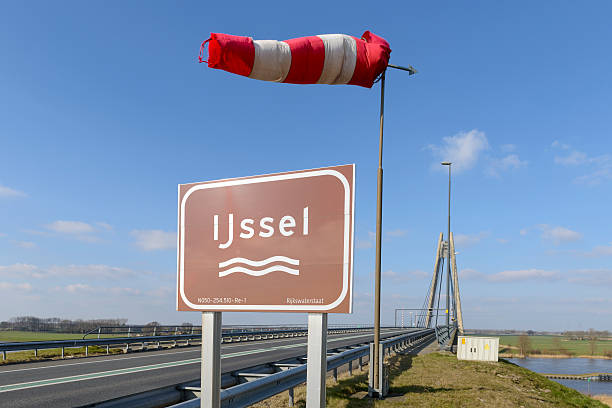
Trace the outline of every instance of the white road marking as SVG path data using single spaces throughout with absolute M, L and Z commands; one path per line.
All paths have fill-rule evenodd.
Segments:
M 184 351 L 176 351 L 160 354 L 155 354 L 102 360 L 74 363 L 60 364 L 49 366 L 19 369 L 14 370 L 0 371 L 1 374 L 61 367 L 89 364 L 121 361 L 134 359 L 149 358 L 162 356 L 196 352 L 198 350 L 188 350 Z M 262 348 L 227 354 L 222 354 L 222 359 L 279 350 L 300 347 L 308 344 L 305 342 L 288 345 Z M 70 378 L 83 376 L 100 374 L 99 377 L 91 377 L 83 379 L 91 379 L 104 377 L 103 373 L 107 373 L 133 369 L 137 369 L 140 367 L 132 367 L 124 369 L 114 370 L 104 372 L 65 377 L 63 378 Z M 372 333 L 342 337 L 329 339 L 328 342 L 334 342 L 349 339 L 372 336 Z M 178 363 L 175 365 L 190 364 L 185 361 L 195 361 L 193 360 L 182 360 L 177 362 L 161 363 L 150 366 L 140 366 L 143 368 L 157 366 L 161 364 L 169 364 Z M 250 343 L 241 343 L 243 344 L 228 345 L 223 348 L 234 348 L 239 346 L 243 346 Z M 295 339 L 293 338 L 286 338 L 284 339 L 273 339 L 278 343 Z M 37 383 L 43 381 L 53 381 L 51 380 L 40 380 L 38 381 L 23 383 L 24 384 Z M 13 390 L 7 389 L 3 391 L 3 387 L 9 387 L 7 386 L 0 386 L 0 392 L 5 392 Z M 384 334 L 393 334 L 406 332 L 402 331 L 387 332 Z M 36 385 L 35 387 L 46 385 L 56 384 L 57 383 Z M 112 374 L 115 375 L 123 374 L 125 373 Z M 200 361 L 200 358 L 194 360 Z M 73 381 L 82 381 L 80 379 Z M 20 384 L 12 384 L 11 386 L 16 385 Z

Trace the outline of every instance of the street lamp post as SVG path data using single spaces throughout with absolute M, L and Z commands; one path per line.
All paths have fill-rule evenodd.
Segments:
M 446 319 L 447 331 L 450 324 L 450 284 L 451 282 L 450 277 L 451 273 L 450 266 L 450 262 L 451 258 L 450 253 L 450 223 L 451 215 L 450 217 L 451 183 L 451 170 L 452 162 L 442 162 L 441 164 L 448 167 L 449 172 L 448 195 L 448 212 L 447 235 L 447 276 L 446 299 Z

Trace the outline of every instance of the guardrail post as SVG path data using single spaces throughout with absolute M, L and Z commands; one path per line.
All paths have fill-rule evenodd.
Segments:
M 5 351 L 3 351 L 3 359 L 4 361 L 7 360 L 7 352 Z
M 101 329 L 101 327 L 98 328 L 98 333 L 97 338 L 100 339 Z
M 287 391 L 289 392 L 289 396 L 288 405 L 289 407 L 293 407 L 294 405 L 294 388 L 291 388 Z
M 86 345 L 85 348 L 85 355 L 88 356 L 88 347 L 90 346 Z
M 221 312 L 202 312 L 202 349 L 201 382 L 201 408 L 220 408 L 221 365 L 221 359 L 220 355 L 222 327 L 221 328 L 222 318 Z
M 324 408 L 326 404 L 326 391 L 325 387 L 327 367 L 327 313 L 308 313 L 308 320 L 307 362 L 307 382 L 306 405 L 309 408 Z
M 338 381 L 338 373 L 337 368 L 334 368 L 333 371 L 333 377 L 335 382 L 337 383 Z
M 353 366 L 352 368 L 353 361 L 351 361 L 353 360 L 349 361 L 348 365 L 349 375 L 352 376 L 353 374 Z
M 34 356 L 37 357 L 38 355 L 38 349 L 34 349 Z

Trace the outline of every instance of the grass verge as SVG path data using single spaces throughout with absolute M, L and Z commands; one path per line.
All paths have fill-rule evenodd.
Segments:
M 337 384 L 328 378 L 327 395 L 327 406 L 332 408 L 393 407 L 498 407 L 503 408 L 528 407 L 561 407 L 606 408 L 602 403 L 528 370 L 503 360 L 498 363 L 490 363 L 458 361 L 454 355 L 443 353 L 432 353 L 422 356 L 399 355 L 389 359 L 390 369 L 390 395 L 384 400 L 371 400 L 367 398 L 367 372 L 351 377 L 341 378 Z M 287 407 L 287 391 L 255 405 L 259 408 Z M 295 388 L 295 402 L 297 407 L 305 407 L 305 386 Z
M 33 350 L 24 351 L 8 352 L 6 360 L 2 360 L 2 356 L 0 353 L 0 365 L 26 362 L 52 360 L 61 358 L 61 349 L 39 349 L 36 357 Z M 65 357 L 68 358 L 83 357 L 86 355 L 85 351 L 85 347 L 79 347 L 75 348 L 65 348 Z M 106 348 L 98 346 L 89 346 L 88 356 L 101 355 L 106 355 Z M 110 348 L 109 350 L 109 354 L 119 354 L 123 350 Z

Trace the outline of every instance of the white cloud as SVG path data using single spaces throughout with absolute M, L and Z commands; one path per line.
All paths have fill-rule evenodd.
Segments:
M 563 156 L 554 156 L 554 162 L 559 165 L 576 167 L 580 166 L 587 169 L 587 173 L 575 178 L 574 181 L 583 184 L 596 185 L 605 181 L 612 180 L 612 155 L 608 154 L 604 154 L 597 156 L 590 156 L 586 153 L 573 149 L 568 145 L 555 141 L 551 146 L 570 152 Z
M 49 229 L 57 233 L 63 234 L 76 235 L 86 234 L 93 233 L 95 230 L 93 226 L 87 223 L 78 221 L 70 221 L 58 220 L 46 226 Z
M 542 231 L 541 238 L 545 240 L 552 241 L 556 245 L 563 243 L 570 242 L 574 242 L 582 239 L 582 234 L 564 227 L 558 226 L 552 226 L 545 224 L 541 224 L 537 227 Z
M 588 157 L 585 153 L 578 151 L 572 151 L 569 155 L 562 157 L 556 156 L 553 161 L 557 164 L 568 165 L 579 165 L 588 163 L 590 161 Z
M 176 232 L 168 232 L 160 230 L 133 230 L 130 234 L 136 238 L 136 245 L 146 251 L 170 249 L 176 248 Z
M 355 241 L 355 245 L 357 249 L 368 249 L 372 248 L 373 245 L 371 241 L 369 240 L 364 240 L 358 239 Z
M 31 249 L 36 247 L 37 246 L 36 243 L 28 241 L 15 241 L 14 244 L 21 248 L 27 249 Z
M 113 226 L 105 222 L 96 222 L 96 225 L 101 228 L 108 231 L 113 230 Z
M 506 282 L 530 280 L 554 280 L 559 278 L 559 274 L 555 271 L 536 269 L 527 269 L 523 270 L 509 270 L 500 272 L 490 275 L 486 275 L 486 279 L 491 282 Z
M 524 236 L 528 234 L 528 229 L 526 228 L 524 228 L 519 231 L 519 232 L 521 236 Z
M 25 291 L 29 292 L 32 288 L 31 284 L 27 283 L 16 283 L 4 282 L 0 282 L 0 290 L 7 290 L 14 291 L 16 290 L 21 291 Z
M 173 287 L 161 287 L 148 291 L 145 293 L 147 297 L 163 298 L 172 298 L 176 295 L 175 292 L 176 289 Z
M 114 228 L 110 224 L 103 222 L 96 222 L 95 224 L 79 221 L 59 220 L 45 226 L 49 231 L 82 241 L 91 243 L 96 242 L 100 242 L 101 240 L 97 233 L 101 231 L 110 231 Z M 33 230 L 29 230 L 25 232 L 37 235 L 48 235 L 49 233 Z
M 27 196 L 24 192 L 4 186 L 0 185 L 0 197 L 8 197 L 6 198 L 13 197 L 23 197 Z
M 396 282 L 401 282 L 413 279 L 423 279 L 429 276 L 426 272 L 419 270 L 404 272 L 399 273 L 393 270 L 386 270 L 381 273 L 382 277 L 390 280 Z
M 396 230 L 387 231 L 386 234 L 389 237 L 402 237 L 406 235 L 408 231 L 407 230 L 399 229 L 394 229 Z
M 399 277 L 399 274 L 396 272 L 392 270 L 386 270 L 388 271 L 384 271 L 381 273 L 382 277 L 394 279 Z
M 140 295 L 141 291 L 138 289 L 131 288 L 127 287 L 112 287 L 114 288 L 110 288 L 104 289 L 104 291 L 114 295 Z
M 81 294 L 94 293 L 107 295 L 114 296 L 136 296 L 141 294 L 141 290 L 127 287 L 94 287 L 88 284 L 84 283 L 73 283 L 75 284 L 70 284 L 63 287 L 58 287 L 54 289 L 57 291 L 62 291 L 67 292 L 73 294 Z
M 476 234 L 471 235 L 467 234 L 457 234 L 453 236 L 456 247 L 465 247 L 473 245 L 479 242 L 491 234 L 487 231 L 483 231 Z
M 489 165 L 486 171 L 487 174 L 494 177 L 499 177 L 501 172 L 516 169 L 522 168 L 527 166 L 527 161 L 521 160 L 517 154 L 509 154 L 502 158 L 491 158 L 489 161 Z
M 355 245 L 357 249 L 361 249 L 363 250 L 373 248 L 376 237 L 375 232 L 369 231 L 367 239 L 356 239 Z M 408 230 L 400 229 L 394 229 L 396 230 L 385 231 L 384 234 L 385 238 L 390 240 L 396 238 L 402 237 L 407 234 Z
M 509 243 L 509 240 L 507 239 L 501 238 L 497 238 L 496 241 L 501 244 L 505 244 Z
M 14 264 L 2 266 L 0 264 L 0 276 L 23 277 L 30 277 L 39 278 L 43 276 L 41 272 L 37 266 L 29 264 L 19 263 Z
M 568 278 L 568 282 L 601 287 L 602 286 L 612 286 L 612 269 L 583 269 L 579 270 L 575 270 L 569 272 L 570 277 Z
M 83 292 L 92 292 L 93 288 L 89 285 L 88 284 L 76 283 L 77 284 L 72 284 L 68 285 L 63 289 L 67 291 L 68 292 L 72 293 Z
M 508 153 L 516 151 L 516 146 L 512 144 L 505 144 L 500 146 L 500 150 L 505 153 Z
M 453 170 L 458 172 L 472 168 L 478 160 L 482 152 L 489 149 L 489 144 L 485 134 L 477 129 L 474 129 L 468 132 L 461 132 L 453 136 L 444 137 L 440 146 L 430 145 L 428 147 L 440 161 L 449 161 L 453 163 Z M 433 168 L 441 168 L 438 162 L 433 164 Z
M 561 141 L 555 140 L 551 145 L 552 147 L 561 149 L 566 150 L 570 149 L 571 147 L 570 145 L 559 142 Z
M 81 265 L 52 266 L 48 268 L 41 268 L 35 265 L 18 263 L 12 265 L 0 266 L 0 276 L 21 277 L 29 277 L 38 279 L 64 277 L 78 277 L 92 279 L 106 279 L 111 280 L 135 277 L 150 276 L 150 272 L 139 272 L 126 268 L 112 266 L 99 264 Z
M 56 266 L 52 266 L 46 270 L 46 274 L 52 276 L 72 277 L 74 276 L 92 278 L 111 279 L 117 279 L 129 277 L 136 277 L 142 275 L 144 272 L 137 272 L 131 269 L 100 264 L 91 264 L 89 265 L 78 265 Z
M 464 269 L 459 272 L 459 278 L 463 280 L 464 279 L 479 279 L 483 278 L 484 274 L 478 271 L 473 269 L 467 268 L 468 269 Z
M 590 251 L 584 253 L 585 256 L 591 257 L 608 256 L 612 256 L 612 242 L 608 245 L 601 245 L 597 246 Z
M 459 275 L 460 279 L 480 280 L 494 283 L 498 283 L 531 280 L 554 280 L 559 279 L 559 273 L 556 271 L 536 269 L 512 270 L 508 270 L 492 274 L 485 274 L 479 271 L 472 269 L 465 269 L 460 271 Z

